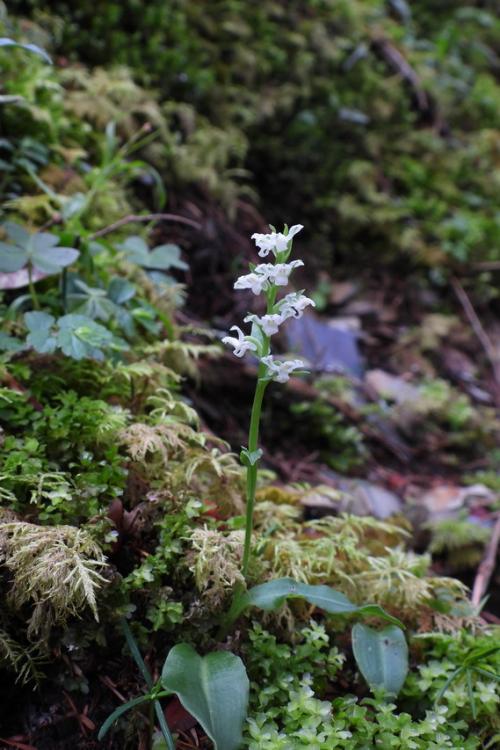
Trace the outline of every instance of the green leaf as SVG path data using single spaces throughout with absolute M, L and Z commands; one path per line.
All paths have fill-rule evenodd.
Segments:
M 358 606 L 354 604 L 343 594 L 327 586 L 321 585 L 311 585 L 298 582 L 290 578 L 282 578 L 273 580 L 257 586 L 240 595 L 235 598 L 228 614 L 228 621 L 233 622 L 248 607 L 255 606 L 266 611 L 271 611 L 280 607 L 290 598 L 301 598 L 331 614 L 358 614 L 379 617 L 397 626 L 402 627 L 400 621 L 385 612 L 379 605 L 371 604 Z
M 0 271 L 7 273 L 17 272 L 26 265 L 28 254 L 21 248 L 14 245 L 3 242 L 0 242 Z
M 79 251 L 73 248 L 63 247 L 58 246 L 59 236 L 46 232 L 41 232 L 31 235 L 22 227 L 12 222 L 4 223 L 4 228 L 12 243 L 0 243 L 0 271 L 14 272 L 19 270 L 29 262 L 34 269 L 47 274 L 58 273 L 61 269 L 73 263 L 79 257 Z
M 132 236 L 127 238 L 124 242 L 117 245 L 118 249 L 122 251 L 125 254 L 128 261 L 136 264 L 142 267 L 143 266 L 147 265 L 149 253 L 149 248 L 146 242 L 139 236 Z
M 29 333 L 26 339 L 27 345 L 33 348 L 40 353 L 51 353 L 55 351 L 57 345 L 57 341 L 52 331 L 55 321 L 54 317 L 47 313 L 34 311 L 24 314 L 24 320 Z
M 0 351 L 12 352 L 16 352 L 22 350 L 23 346 L 22 342 L 15 338 L 0 330 Z
M 142 704 L 151 700 L 150 695 L 144 695 L 133 699 L 123 704 L 113 711 L 100 728 L 98 735 L 98 741 L 101 741 L 105 736 L 115 721 L 122 715 L 132 708 Z
M 467 654 L 463 661 L 463 664 L 469 666 L 480 662 L 496 652 L 500 651 L 500 645 L 495 645 L 491 646 L 489 645 L 474 648 Z
M 250 452 L 247 448 L 242 448 L 240 455 L 240 459 L 241 463 L 245 466 L 253 466 L 259 461 L 263 454 L 262 449 L 258 449 L 254 451 Z
M 69 314 L 60 318 L 58 321 L 59 330 L 57 340 L 58 345 L 66 355 L 78 360 L 87 357 L 102 359 L 102 355 L 101 348 L 109 346 L 113 340 L 113 335 L 103 326 L 84 315 L 73 314 Z
M 117 305 L 121 305 L 130 300 L 136 295 L 136 286 L 127 280 L 120 277 L 116 276 L 111 279 L 108 291 L 109 298 Z
M 9 38 L 0 38 L 0 47 L 11 46 L 18 47 L 31 52 L 43 58 L 46 63 L 52 64 L 52 61 L 49 55 L 41 48 L 34 44 L 25 44 L 17 42 Z
M 154 248 L 149 254 L 148 263 L 148 267 L 160 270 L 168 270 L 171 268 L 175 268 L 181 270 L 188 270 L 189 266 L 185 262 L 180 259 L 180 248 L 174 244 L 165 244 Z
M 246 717 L 249 691 L 249 682 L 245 668 L 240 658 L 228 652 L 213 652 L 201 658 L 189 644 L 178 644 L 172 648 L 166 659 L 162 672 L 161 681 L 164 688 L 178 696 L 184 708 L 194 716 L 214 743 L 216 750 L 238 750 L 242 741 L 242 727 Z
M 139 236 L 132 236 L 119 245 L 118 249 L 125 253 L 127 260 L 140 266 L 147 269 L 154 269 L 162 271 L 168 270 L 174 268 L 181 270 L 188 270 L 188 265 L 180 259 L 181 250 L 177 245 L 171 244 L 160 245 L 150 250 L 146 242 Z
M 40 235 L 34 235 L 33 240 L 33 250 L 30 257 L 33 266 L 42 271 L 51 274 L 58 273 L 61 269 L 70 265 L 78 258 L 79 253 L 76 249 L 51 245 L 47 243 L 43 244 L 39 241 Z
M 408 646 L 402 630 L 398 627 L 390 626 L 379 632 L 362 624 L 358 623 L 353 627 L 352 636 L 352 642 L 355 659 L 362 674 L 372 690 L 382 689 L 388 696 L 397 696 L 402 687 L 408 672 Z
M 9 238 L 14 244 L 18 245 L 23 248 L 27 248 L 31 237 L 30 233 L 21 226 L 14 222 L 5 222 L 3 228 L 6 232 Z

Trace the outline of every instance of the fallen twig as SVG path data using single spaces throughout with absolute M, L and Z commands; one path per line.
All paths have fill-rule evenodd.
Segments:
M 402 77 L 409 85 L 414 94 L 419 110 L 425 112 L 429 111 L 430 105 L 427 94 L 423 88 L 417 74 L 401 52 L 386 38 L 375 38 L 372 43 L 375 48 L 390 67 Z
M 168 221 L 187 225 L 195 229 L 200 230 L 202 226 L 199 222 L 176 214 L 164 213 L 153 213 L 145 215 L 129 215 L 90 235 L 89 239 L 93 240 L 106 235 L 130 223 L 137 223 L 157 221 Z
M 490 362 L 495 380 L 496 387 L 495 400 L 498 405 L 500 402 L 500 362 L 497 357 L 494 347 L 477 314 L 467 294 L 457 278 L 452 278 L 451 283 L 455 293 L 461 304 L 475 334 L 482 346 L 487 357 Z
M 484 556 L 478 568 L 472 591 L 471 602 L 474 607 L 478 607 L 487 589 L 496 565 L 496 560 L 498 549 L 500 542 L 500 512 L 493 528 L 491 537 L 486 547 Z

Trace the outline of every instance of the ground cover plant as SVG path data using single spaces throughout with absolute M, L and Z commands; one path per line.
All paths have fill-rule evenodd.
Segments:
M 137 19 L 138 37 L 129 37 L 122 7 L 107 1 L 100 15 L 62 3 L 12 3 L 12 10 L 32 16 L 1 16 L 0 251 L 0 566 L 1 744 L 19 748 L 267 748 L 494 748 L 499 742 L 498 528 L 498 404 L 495 388 L 495 237 L 490 175 L 494 147 L 497 23 L 489 9 L 460 5 L 434 19 L 427 4 L 315 4 L 292 12 L 282 3 L 266 3 L 258 11 L 238 2 L 219 2 L 212 18 L 197 2 L 151 8 Z M 330 369 L 331 311 L 360 320 L 370 369 L 355 375 Z M 343 258 L 350 247 L 364 259 L 386 247 L 389 264 L 349 278 L 349 263 L 331 274 L 331 240 Z M 455 275 L 466 269 L 483 299 L 486 331 Z M 417 256 L 426 268 L 403 288 L 392 267 L 412 269 Z M 268 81 L 273 112 L 264 112 L 251 86 Z M 327 149 L 326 104 L 337 113 L 335 132 L 343 136 Z M 343 79 L 334 102 L 326 82 L 342 58 Z M 412 78 L 394 51 L 399 44 L 422 79 Z M 372 103 L 376 127 L 362 121 L 361 100 Z M 292 216 L 305 222 L 278 230 L 265 224 Z M 149 34 L 152 26 L 174 37 L 170 47 Z M 458 162 L 463 181 L 440 186 Z M 440 77 L 430 82 L 423 73 L 438 57 Z M 462 100 L 455 82 L 466 70 L 467 97 Z M 223 49 L 231 65 L 213 63 L 213 50 Z M 281 51 L 289 45 L 298 52 L 286 66 Z M 387 75 L 396 62 L 402 80 Z M 283 27 L 286 47 L 274 44 Z M 386 61 L 370 69 L 372 54 Z M 455 141 L 446 134 L 460 122 Z

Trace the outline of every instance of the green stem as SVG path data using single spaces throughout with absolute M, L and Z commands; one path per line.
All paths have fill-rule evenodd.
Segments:
M 28 280 L 29 290 L 34 310 L 40 310 L 40 306 L 39 302 L 33 281 L 32 274 L 32 267 L 31 263 L 28 263 Z
M 253 517 L 258 470 L 258 463 L 257 461 L 247 467 L 246 517 L 244 548 L 242 567 L 243 576 L 247 578 L 251 551 L 251 546 L 253 527 Z M 248 440 L 248 451 L 250 454 L 258 449 L 259 428 L 263 398 L 268 382 L 261 379 L 265 374 L 265 367 L 261 365 L 259 368 L 259 378 L 257 382 L 252 408 Z
M 253 525 L 253 518 L 258 471 L 258 460 L 247 466 L 246 491 L 246 518 L 244 548 L 242 566 L 242 574 L 247 579 L 250 559 Z M 248 440 L 248 451 L 250 455 L 258 449 L 259 428 L 264 394 L 269 381 L 264 379 L 266 375 L 266 366 L 260 363 L 258 371 L 258 378 L 252 407 Z M 267 293 L 267 314 L 272 313 L 277 295 L 277 290 L 276 286 L 271 286 Z M 263 336 L 263 343 L 261 357 L 268 355 L 270 351 L 270 337 Z

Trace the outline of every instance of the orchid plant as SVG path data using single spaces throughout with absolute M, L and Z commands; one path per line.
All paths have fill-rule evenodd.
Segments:
M 123 620 L 123 628 L 129 648 L 144 678 L 147 688 L 145 693 L 118 707 L 108 718 L 99 731 L 99 739 L 103 738 L 113 724 L 123 713 L 144 703 L 154 707 L 167 750 L 174 750 L 175 744 L 158 699 L 175 694 L 188 712 L 199 722 L 217 750 L 239 750 L 243 740 L 243 727 L 246 720 L 250 685 L 245 666 L 239 657 L 224 648 L 200 657 L 189 643 L 176 644 L 167 655 L 160 680 L 155 685 L 143 660 L 128 623 Z M 249 289 L 256 295 L 265 294 L 266 312 L 261 317 L 250 312 L 243 320 L 251 324 L 250 334 L 246 334 L 236 325 L 232 329 L 237 335 L 224 337 L 222 341 L 232 347 L 235 355 L 242 358 L 249 351 L 259 360 L 257 380 L 250 421 L 248 447 L 242 449 L 241 459 L 247 470 L 247 513 L 242 565 L 243 576 L 248 579 L 253 527 L 253 514 L 259 462 L 262 452 L 258 447 L 259 429 L 263 398 L 267 385 L 272 381 L 286 383 L 292 374 L 303 372 L 305 365 L 300 359 L 278 359 L 272 352 L 271 339 L 288 319 L 301 317 L 305 309 L 315 303 L 301 292 L 291 292 L 278 299 L 279 287 L 287 287 L 292 270 L 305 264 L 300 260 L 289 261 L 294 236 L 304 227 L 296 224 L 289 229 L 285 226 L 284 231 L 253 235 L 260 257 L 274 256 L 274 262 L 252 266 L 249 273 L 238 278 L 234 285 L 235 289 Z M 222 643 L 237 620 L 250 608 L 269 612 L 279 609 L 287 600 L 300 599 L 330 615 L 353 615 L 376 618 L 391 624 L 382 631 L 373 631 L 369 628 L 356 630 L 358 659 L 362 657 L 361 671 L 370 683 L 394 693 L 398 690 L 407 670 L 407 649 L 400 622 L 376 604 L 355 605 L 344 594 L 324 585 L 311 585 L 289 578 L 270 579 L 250 589 L 236 585 L 229 610 L 221 614 L 218 640 Z M 377 659 L 365 660 L 364 656 L 367 651 L 377 653 Z
M 279 287 L 287 287 L 293 269 L 304 265 L 302 260 L 289 260 L 292 250 L 293 238 L 304 228 L 299 223 L 278 233 L 272 226 L 272 232 L 266 234 L 256 233 L 252 235 L 261 259 L 273 255 L 274 263 L 266 262 L 250 268 L 251 272 L 238 278 L 233 287 L 238 290 L 250 289 L 254 295 L 265 295 L 266 311 L 262 317 L 249 313 L 243 321 L 252 324 L 250 335 L 245 335 L 239 326 L 233 326 L 230 331 L 236 331 L 237 336 L 226 336 L 221 340 L 233 348 L 233 353 L 238 357 L 242 357 L 250 350 L 259 360 L 257 381 L 251 414 L 247 448 L 243 448 L 240 459 L 247 469 L 246 508 L 246 520 L 242 570 L 244 577 L 248 577 L 253 526 L 253 514 L 258 472 L 258 463 L 262 453 L 258 446 L 259 428 L 263 398 L 267 385 L 273 380 L 282 383 L 288 382 L 291 374 L 304 371 L 304 362 L 298 359 L 279 360 L 272 353 L 271 338 L 289 318 L 300 318 L 307 307 L 316 304 L 302 292 L 291 292 L 278 300 Z

